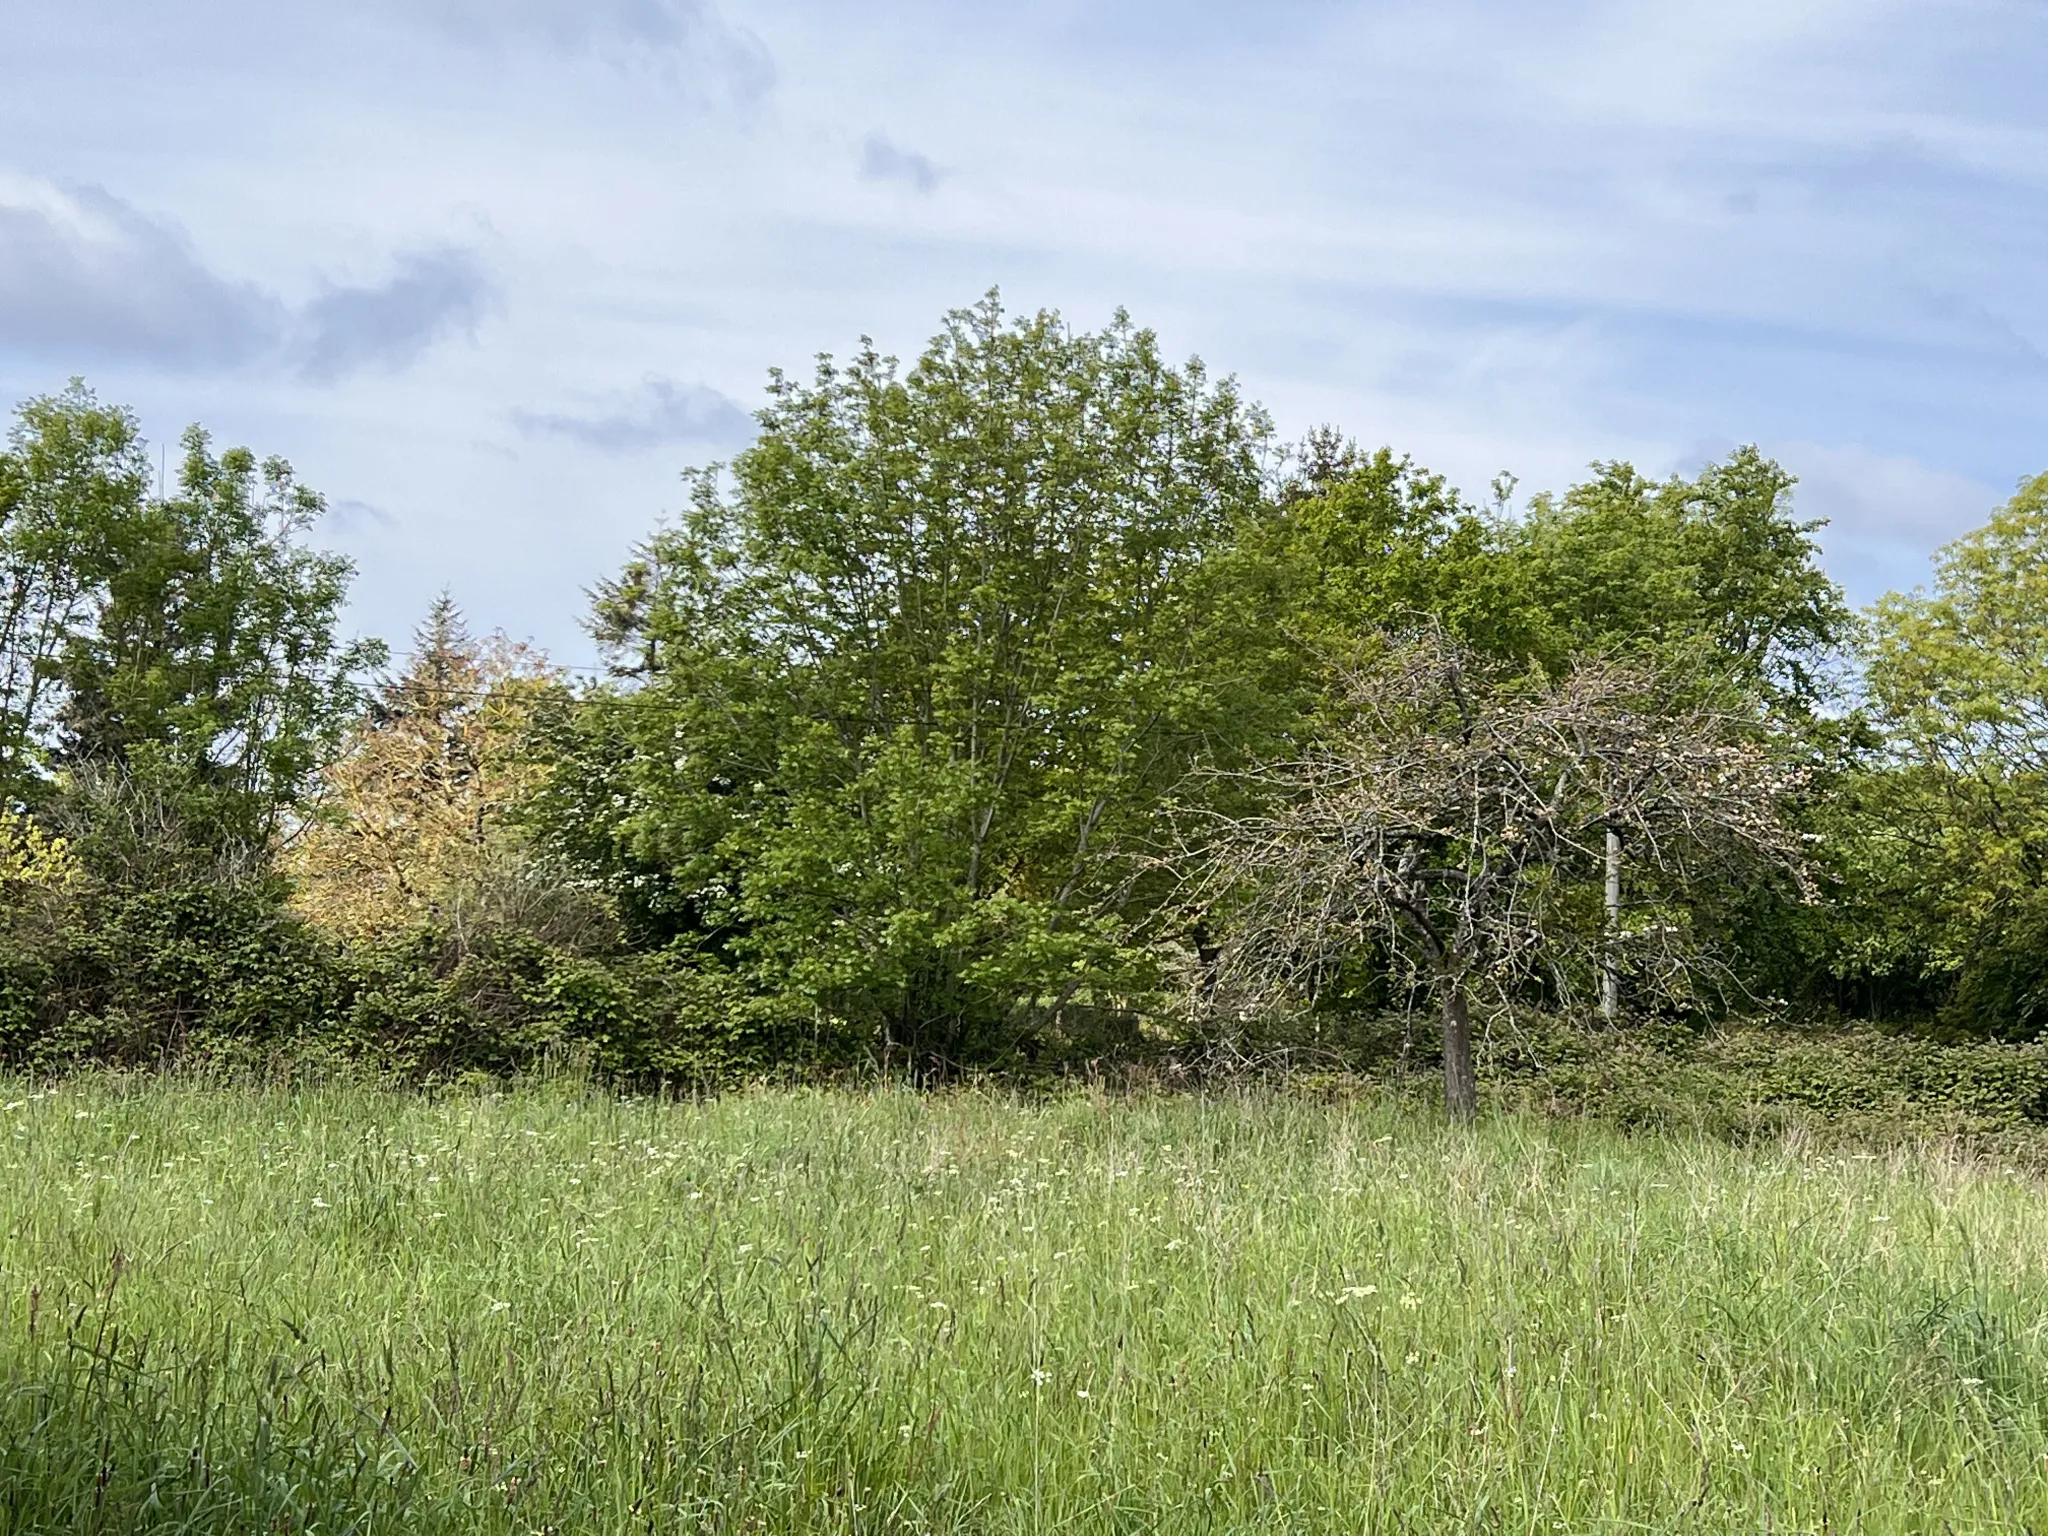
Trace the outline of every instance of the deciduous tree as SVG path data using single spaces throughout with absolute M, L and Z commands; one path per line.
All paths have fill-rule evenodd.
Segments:
M 1955 987 L 1958 1021 L 2000 1033 L 2033 1036 L 2048 1024 L 2048 727 L 2048 474 L 2029 481 L 1981 528 L 1948 545 L 1937 555 L 1933 590 L 1887 596 L 1873 610 L 1868 665 L 1870 702 L 1886 737 L 1888 762 L 1854 786 L 1863 811 L 1853 843 L 1873 920 L 1866 938 L 1884 952 L 1878 960 L 1920 966 Z
M 18 409 L 5 451 L 0 451 L 0 804 L 37 799 L 47 790 L 50 756 L 65 698 L 61 672 L 73 640 L 89 625 L 94 603 L 147 501 L 148 467 L 137 424 L 124 410 L 103 406 L 76 380 L 64 394 L 27 400 Z
M 625 899 L 665 904 L 668 922 L 772 992 L 797 996 L 888 1052 L 938 1064 L 992 1051 L 1076 1016 L 1111 1017 L 1144 988 L 1149 960 L 1132 938 L 1131 913 L 1158 895 L 1130 885 L 1128 856 L 1194 763 L 1233 760 L 1282 731 L 1300 706 L 1272 670 L 1291 644 L 1231 564 L 1243 529 L 1268 513 L 1268 424 L 1227 382 L 1163 360 L 1154 337 L 1120 317 L 1102 333 L 1075 333 L 1051 313 L 1009 322 L 994 299 L 957 314 L 907 373 L 869 348 L 843 366 L 824 360 L 809 384 L 776 375 L 757 441 L 723 478 L 698 475 L 690 512 L 601 592 L 596 628 L 638 690 L 603 703 L 608 746 L 570 767 L 558 801 L 609 819 Z
M 1441 1017 L 1447 1108 L 1459 1120 L 1475 1113 L 1472 1008 L 1497 1012 L 1534 996 L 1567 1003 L 1603 971 L 1618 970 L 1637 1005 L 1686 996 L 1703 967 L 1685 924 L 1687 890 L 1711 868 L 1725 875 L 1729 865 L 1798 878 L 1803 868 L 1800 840 L 1783 814 L 1800 776 L 1773 760 L 1756 710 L 1738 696 L 1703 703 L 1693 686 L 1629 664 L 1587 660 L 1559 677 L 1503 666 L 1433 627 L 1387 643 L 1350 676 L 1345 725 L 1315 752 L 1250 775 L 1267 808 L 1250 814 L 1201 816 L 1189 866 L 1199 871 L 1192 900 L 1218 920 L 1225 942 L 1201 984 L 1210 1007 L 1256 1010 L 1308 995 L 1360 949 L 1376 949 L 1434 998 Z M 1601 895 L 1610 832 L 1630 848 L 1633 889 L 1628 921 L 1618 928 L 1604 919 Z

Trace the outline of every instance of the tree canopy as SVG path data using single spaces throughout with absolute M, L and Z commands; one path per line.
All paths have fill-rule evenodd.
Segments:
M 691 512 L 600 592 L 596 628 L 637 686 L 618 713 L 628 755 L 612 765 L 620 857 L 658 880 L 666 919 L 713 955 L 894 1050 L 944 1059 L 1124 1006 L 1147 972 L 1129 918 L 1150 898 L 1130 856 L 1151 837 L 1153 812 L 1197 764 L 1256 753 L 1290 724 L 1283 641 L 1265 626 L 1231 558 L 1236 542 L 1267 513 L 1269 425 L 1227 382 L 1161 359 L 1155 337 L 1120 318 L 1100 334 L 1074 333 L 1048 313 L 1009 322 L 993 299 L 957 314 L 909 371 L 867 349 L 843 366 L 824 359 L 809 383 L 776 376 L 757 440 L 726 476 L 697 475 Z
M 1985 524 L 1937 553 L 1933 590 L 1887 596 L 1873 611 L 1868 662 L 1869 699 L 1885 736 L 1884 768 L 1859 782 L 1863 816 L 1860 869 L 1885 951 L 1957 981 L 1951 1014 L 1983 1027 L 2030 1037 L 2048 1022 L 2048 899 L 2043 898 L 2048 866 L 2048 474 L 2029 481 Z
M 1228 1052 L 1229 1008 L 1255 1006 L 1268 1024 L 1385 1014 L 1429 990 L 1451 1048 L 1453 1106 L 1472 1102 L 1459 1039 L 1480 1015 L 1600 1013 L 1605 1025 L 1875 1002 L 1954 1028 L 2032 1039 L 2048 1024 L 2048 584 L 2048 476 L 1940 555 L 1933 587 L 1850 614 L 1783 468 L 1753 446 L 1661 480 L 1617 461 L 1519 504 L 1508 475 L 1477 501 L 1413 459 L 1324 427 L 1289 445 L 1239 389 L 1122 315 L 1095 332 L 990 297 L 956 313 L 907 366 L 868 343 L 801 376 L 772 372 L 753 442 L 730 463 L 686 472 L 687 506 L 595 589 L 588 621 L 611 671 L 577 686 L 516 645 L 470 638 L 451 597 L 430 612 L 402 669 L 343 631 L 350 565 L 313 542 L 322 502 L 285 463 L 187 431 L 171 484 L 156 484 L 135 418 L 76 385 L 20 406 L 0 471 L 0 1053 L 31 1058 L 164 1056 L 174 1042 L 303 1024 L 415 1068 L 493 1070 L 560 1050 L 655 1074 L 878 1060 L 926 1075 L 1144 1050 Z
M 103 407 L 81 385 L 23 406 L 0 467 L 0 785 L 20 802 L 45 794 L 53 771 L 149 780 L 177 796 L 191 825 L 206 837 L 261 844 L 302 798 L 361 701 L 358 678 L 382 654 L 376 646 L 342 642 L 337 627 L 352 568 L 344 558 L 310 548 L 304 538 L 324 504 L 294 479 L 289 463 L 235 448 L 216 455 L 201 428 L 186 432 L 175 492 L 151 496 L 146 455 L 131 415 Z

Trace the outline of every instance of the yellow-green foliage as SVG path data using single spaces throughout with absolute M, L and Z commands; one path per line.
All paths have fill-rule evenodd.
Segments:
M 388 689 L 383 712 L 360 723 L 321 776 L 320 813 L 287 846 L 280 864 L 295 886 L 294 904 L 301 913 L 328 931 L 358 938 L 389 932 L 443 913 L 451 900 L 498 864 L 517 861 L 519 841 L 506 824 L 510 809 L 539 773 L 520 749 L 536 703 L 553 677 L 543 660 L 499 637 L 479 647 L 458 633 L 427 654 L 436 671 L 424 676 L 424 663 Z
M 77 874 L 76 863 L 64 840 L 46 833 L 31 820 L 14 812 L 0 810 L 0 889 L 9 886 L 38 888 L 48 890 L 60 889 L 73 881 Z
M 7 1531 L 704 1532 L 2016 1532 L 2047 1525 L 2048 1205 L 2033 1178 L 1947 1155 L 1844 1156 L 1607 1133 L 1508 1116 L 1461 1135 L 1387 1105 L 1320 1105 L 1282 1096 L 1020 1103 L 992 1096 L 766 1094 L 675 1106 L 564 1090 L 442 1100 L 338 1089 L 298 1095 L 82 1079 L 51 1093 L 0 1087 L 0 1528 Z
M 2048 844 L 2048 725 L 2040 705 L 2048 680 L 2048 474 L 2026 483 L 1987 523 L 1937 552 L 1933 590 L 1890 595 L 1873 608 L 1868 669 L 1871 703 L 1889 741 L 1889 771 L 1865 776 L 1855 798 L 1860 835 L 1844 843 L 1866 914 L 1859 943 L 1866 952 L 1916 958 L 1931 972 L 1958 981 L 1949 1011 L 1958 1024 L 2015 1038 L 2036 1038 L 2048 1024 L 2048 974 L 2041 961 L 2048 919 L 2039 870 Z

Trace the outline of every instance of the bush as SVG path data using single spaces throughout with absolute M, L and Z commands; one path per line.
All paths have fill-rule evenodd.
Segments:
M 855 1043 L 782 999 L 753 994 L 732 973 L 680 948 L 648 954 L 579 951 L 516 928 L 457 929 L 434 921 L 370 941 L 343 943 L 305 924 L 266 892 L 227 885 L 188 885 L 157 891 L 84 893 L 38 933 L 0 931 L 0 1064 L 44 1072 L 88 1063 L 120 1067 L 250 1059 L 250 1052 L 311 1051 L 420 1081 L 531 1072 L 553 1058 L 576 1058 L 605 1078 L 701 1085 L 833 1071 L 859 1059 Z
M 414 1077 L 443 1078 L 479 1072 L 497 1075 L 529 1071 L 551 1057 L 574 1056 L 605 1077 L 711 1085 L 770 1075 L 789 1076 L 846 1065 L 853 1057 L 850 1042 L 817 1028 L 780 999 L 754 996 L 733 975 L 679 948 L 653 954 L 581 953 L 513 929 L 459 937 L 438 922 L 346 952 L 347 998 L 333 1025 L 339 1040 L 386 1066 Z
M 1687 1128 L 1728 1135 L 1802 1127 L 1866 1133 L 1874 1137 L 1953 1135 L 2048 1140 L 2048 1045 L 1942 1041 L 1921 1035 L 1862 1027 L 1797 1028 L 1761 1023 L 1701 1031 L 1678 1027 L 1647 1027 L 1610 1031 L 1549 1022 L 1521 1037 L 1495 1039 L 1487 1075 L 1502 1101 L 1647 1129 Z
M 167 1062 L 213 1036 L 280 1041 L 332 1014 L 337 980 L 330 946 L 283 908 L 275 890 L 221 880 L 134 891 L 90 886 L 73 892 L 35 931 L 10 935 L 0 953 L 0 1058 L 41 1069 L 89 1060 L 120 1066 Z

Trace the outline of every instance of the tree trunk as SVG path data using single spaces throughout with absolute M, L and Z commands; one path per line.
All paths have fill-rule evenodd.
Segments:
M 1604 1020 L 1611 1025 L 1618 1020 L 1620 999 L 1619 950 L 1621 931 L 1621 884 L 1622 856 L 1620 835 L 1611 827 L 1606 830 L 1605 857 L 1605 900 L 1606 916 L 1601 979 L 1601 1010 Z
M 1447 1115 L 1454 1123 L 1465 1124 L 1476 1119 L 1476 1081 L 1471 1027 L 1466 995 L 1461 980 L 1447 977 L 1442 980 L 1441 1009 L 1443 1041 L 1443 1058 Z

